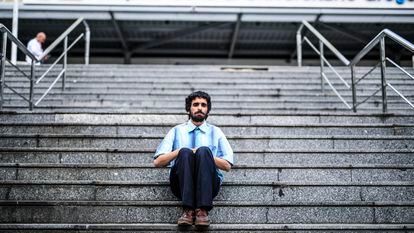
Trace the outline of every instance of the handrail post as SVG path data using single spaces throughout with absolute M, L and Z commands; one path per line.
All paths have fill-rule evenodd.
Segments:
M 355 65 L 351 65 L 351 80 L 352 96 L 353 108 L 353 112 L 357 113 L 357 102 L 356 93 L 355 76 Z
M 7 45 L 7 32 L 3 32 L 3 39 L 1 55 L 1 64 L 0 83 L 0 110 L 2 110 L 4 101 L 4 93 L 5 75 L 5 69 Z
M 297 54 L 297 61 L 298 67 L 301 67 L 302 65 L 302 38 L 301 31 L 302 25 L 298 31 L 297 30 L 296 37 Z
M 29 101 L 29 109 L 30 111 L 33 110 L 33 106 L 34 106 L 33 102 L 34 90 L 35 74 L 35 60 L 32 60 L 31 63 L 31 69 L 30 84 Z
M 85 65 L 89 65 L 90 49 L 90 30 L 89 26 L 85 20 L 84 19 L 83 23 L 85 27 Z
M 324 45 L 322 41 L 320 39 L 319 41 L 320 57 L 320 65 L 321 81 L 321 89 L 323 94 L 324 92 L 324 80 L 323 76 L 324 72 L 324 59 L 323 61 L 324 53 Z
M 64 72 L 62 78 L 62 91 L 66 90 L 65 89 L 66 76 L 67 68 L 67 55 L 68 51 L 66 51 L 68 46 L 68 37 L 66 36 L 64 40 L 64 43 L 63 50 L 65 54 L 64 53 L 63 64 L 63 68 Z
M 380 40 L 380 48 L 381 74 L 382 93 L 383 111 L 383 113 L 387 113 L 387 100 L 386 89 L 387 85 L 386 80 L 386 67 L 385 48 L 385 36 L 381 36 L 383 37 Z

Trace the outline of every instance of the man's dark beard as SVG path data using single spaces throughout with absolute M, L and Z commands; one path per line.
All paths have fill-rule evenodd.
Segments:
M 201 112 L 197 112 L 193 115 L 194 114 L 190 114 L 190 118 L 195 122 L 203 122 L 206 118 L 207 120 L 208 114 L 205 114 Z M 197 113 L 201 113 L 204 115 L 202 116 L 198 116 L 195 114 L 199 114 Z

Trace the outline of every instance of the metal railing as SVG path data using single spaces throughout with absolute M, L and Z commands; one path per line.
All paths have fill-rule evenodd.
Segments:
M 387 113 L 387 100 L 386 87 L 388 86 L 394 91 L 406 102 L 414 109 L 414 104 L 411 102 L 399 91 L 390 83 L 386 79 L 386 63 L 387 61 L 398 68 L 405 74 L 414 80 L 414 77 L 403 68 L 398 65 L 385 55 L 385 38 L 388 37 L 405 48 L 414 53 L 414 45 L 397 34 L 387 29 L 383 30 L 358 53 L 352 61 L 347 60 L 339 51 L 310 24 L 306 21 L 302 21 L 302 23 L 297 31 L 296 40 L 297 38 L 297 52 L 298 66 L 302 66 L 302 44 L 304 41 L 308 43 L 313 50 L 320 56 L 321 78 L 321 85 L 322 93 L 324 90 L 324 79 L 335 93 L 348 108 L 356 112 L 358 106 L 364 103 L 380 91 L 382 92 L 383 113 Z M 379 66 L 381 66 L 381 88 L 376 91 L 361 102 L 357 103 L 356 85 L 365 78 Z M 380 62 L 376 64 L 373 68 L 356 80 L 355 66 L 363 57 L 375 47 L 379 42 L 380 46 Z M 352 93 L 352 107 L 348 104 L 335 88 L 326 76 L 324 70 L 325 62 L 333 72 L 337 75 L 347 88 L 351 89 Z M 345 66 L 350 68 L 351 78 L 351 86 L 344 80 L 324 56 L 324 46 L 326 46 Z M 302 31 L 305 26 L 319 41 L 319 51 L 305 35 L 302 39 Z
M 397 34 L 387 29 L 384 29 L 359 52 L 351 62 L 349 65 L 351 69 L 352 90 L 353 102 L 353 108 L 356 113 L 357 106 L 358 106 L 377 94 L 380 90 L 382 93 L 382 109 L 385 114 L 387 111 L 387 94 L 386 90 L 387 86 L 391 88 L 394 91 L 406 102 L 414 109 L 414 105 L 399 91 L 390 83 L 386 79 L 386 62 L 388 61 L 399 69 L 405 74 L 414 79 L 414 77 L 410 74 L 403 68 L 398 65 L 393 61 L 390 58 L 386 57 L 385 50 L 385 38 L 387 37 L 391 39 L 405 48 L 414 54 L 414 45 Z M 380 65 L 381 67 L 381 87 L 377 90 L 371 95 L 364 100 L 357 104 L 356 85 L 376 68 Z M 372 69 L 362 76 L 362 77 L 355 81 L 356 78 L 355 69 L 356 64 L 369 52 L 378 44 L 380 44 L 380 62 Z
M 330 68 L 341 81 L 345 86 L 346 88 L 350 89 L 351 87 L 345 80 L 336 70 L 324 56 L 324 47 L 328 48 L 343 64 L 347 66 L 350 64 L 349 60 L 344 57 L 328 40 L 324 37 L 311 25 L 306 21 L 302 21 L 301 25 L 297 31 L 296 37 L 297 47 L 297 52 L 298 66 L 302 66 L 302 43 L 305 42 L 320 56 L 320 67 L 321 89 L 324 94 L 325 90 L 324 92 L 325 81 L 341 101 L 345 104 L 348 109 L 353 109 L 350 105 L 342 96 L 337 90 L 329 79 L 325 73 L 325 63 Z M 307 36 L 302 36 L 302 31 L 305 26 L 319 41 L 319 51 L 312 43 Z
M 62 91 L 65 90 L 67 67 L 67 53 L 83 36 L 85 39 L 85 64 L 89 65 L 90 30 L 88 25 L 82 17 L 79 18 L 69 27 L 47 48 L 45 50 L 39 58 L 35 56 L 27 49 L 25 45 L 16 38 L 12 34 L 3 24 L 0 24 L 0 31 L 3 35 L 3 40 L 1 50 L 1 60 L 0 83 L 0 111 L 3 107 L 4 101 L 4 87 L 6 87 L 29 103 L 29 109 L 32 110 L 34 106 L 37 106 L 47 95 L 58 81 L 62 77 Z M 26 77 L 30 82 L 29 98 L 25 96 L 7 84 L 5 77 L 6 61 Z M 7 38 L 13 43 L 27 56 L 31 59 L 31 64 L 30 74 L 27 74 L 14 64 L 6 57 L 7 49 Z M 62 59 L 63 58 L 62 66 L 63 65 L 61 70 L 57 76 L 47 89 L 37 101 L 34 100 L 34 87 L 42 81 L 46 76 Z M 36 64 L 40 62 L 50 54 L 63 40 L 63 51 L 55 61 L 40 77 L 36 79 Z M 85 29 L 85 33 L 82 33 L 68 46 L 68 37 L 80 23 L 83 23 Z

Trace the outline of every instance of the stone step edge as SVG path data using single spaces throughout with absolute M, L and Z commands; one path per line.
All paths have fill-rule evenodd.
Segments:
M 85 110 L 85 112 L 91 112 L 95 110 L 98 112 L 124 111 L 130 109 L 135 113 L 139 108 L 142 112 L 149 111 L 154 112 L 158 110 L 159 113 L 165 114 L 164 110 L 168 109 L 170 111 L 177 111 L 174 113 L 179 113 L 183 112 L 183 107 L 160 107 L 138 106 L 126 105 L 124 106 L 117 104 L 108 103 L 104 106 L 99 103 L 98 105 L 90 105 L 86 104 L 82 105 L 64 105 L 61 103 L 56 103 L 56 105 L 35 106 L 34 111 L 41 110 L 43 111 L 48 110 L 52 112 L 73 111 Z M 254 112 L 260 115 L 260 111 L 265 112 L 273 111 L 294 113 L 295 111 L 306 112 L 327 112 L 331 111 L 341 113 L 341 112 L 348 113 L 352 112 L 352 110 L 347 108 L 340 100 L 337 105 L 325 106 L 322 102 L 320 106 L 301 107 L 293 106 L 285 106 L 262 108 L 264 107 L 239 107 L 215 108 L 215 111 L 222 111 L 226 110 L 227 112 L 232 111 L 234 115 L 245 112 Z M 406 102 L 399 103 L 399 105 L 408 107 L 393 107 L 388 104 L 388 111 L 399 113 L 400 112 L 414 112 Z M 373 113 L 381 112 L 381 105 L 375 106 L 370 104 L 370 106 L 358 109 L 358 111 L 372 112 Z M 28 110 L 28 104 L 22 100 L 18 104 L 25 103 L 22 105 L 6 105 L 7 103 L 2 108 Z M 71 103 L 75 104 L 76 102 Z
M 103 149 L 99 148 L 81 148 L 59 147 L 0 147 L 0 152 L 91 152 L 114 153 L 150 153 L 155 154 L 155 148 L 138 148 L 134 149 L 122 148 L 107 148 Z M 388 154 L 411 154 L 414 156 L 413 150 L 409 149 L 401 149 L 395 150 L 391 149 L 379 150 L 363 150 L 359 149 L 355 150 L 336 149 L 316 150 L 294 150 L 284 149 L 280 150 L 268 149 L 254 150 L 256 149 L 248 150 L 240 150 L 236 149 L 232 152 L 237 153 L 261 153 L 259 154 L 276 153 L 281 154 L 288 153 L 297 154 L 295 153 L 312 154 L 318 153 L 321 154 L 329 154 L 333 153 L 342 154 L 353 154 L 357 153 L 364 154 L 373 154 L 377 153 Z
M 409 169 L 414 169 L 414 164 L 360 164 L 356 165 L 348 164 L 323 164 L 313 165 L 291 164 L 285 164 L 281 165 L 235 165 L 231 168 L 236 169 L 329 169 L 395 169 L 404 170 Z M 87 169 L 91 168 L 114 169 L 138 169 L 142 168 L 161 169 L 170 169 L 167 167 L 157 168 L 150 164 L 110 164 L 112 163 L 104 164 L 89 164 L 67 163 L 0 163 L 0 167 L 7 168 L 63 168 L 72 168 Z
M 184 112 L 184 107 L 181 108 L 181 104 L 184 106 L 184 98 L 180 98 L 176 101 L 149 99 L 133 99 L 127 96 L 107 97 L 104 98 L 95 96 L 80 97 L 76 94 L 72 94 L 68 96 L 64 96 L 58 94 L 55 96 L 50 96 L 46 99 L 42 100 L 41 104 L 34 107 L 40 111 L 46 111 L 42 108 L 55 104 L 80 105 L 87 107 L 93 104 L 100 107 L 103 106 L 118 105 L 121 107 L 128 107 L 147 108 L 155 113 L 160 107 L 151 105 L 165 105 L 167 102 L 173 104 L 164 110 L 166 111 L 176 111 L 175 114 Z M 217 110 L 224 111 L 228 105 L 230 110 L 239 110 L 237 108 L 258 110 L 252 105 L 262 106 L 267 109 L 286 108 L 287 110 L 281 109 L 289 114 L 287 107 L 296 108 L 302 108 L 309 112 L 317 107 L 336 106 L 341 107 L 342 101 L 336 96 L 321 97 L 307 96 L 300 97 L 292 95 L 283 97 L 260 101 L 241 101 L 234 99 L 230 99 L 234 101 L 225 102 L 213 101 L 213 111 L 217 112 Z M 25 101 L 17 96 L 8 95 L 4 94 L 4 108 L 9 107 L 17 107 L 24 106 Z M 359 106 L 357 110 L 369 110 L 376 109 L 377 106 L 381 106 L 381 101 L 379 96 L 377 99 L 371 99 L 364 102 L 364 106 Z M 388 98 L 388 103 L 394 109 L 405 104 L 408 106 L 406 110 L 410 110 L 409 105 L 399 96 Z M 352 96 L 347 97 L 341 96 L 352 106 Z M 410 96 L 405 95 L 406 99 L 413 99 L 414 95 Z M 36 100 L 40 98 L 40 95 L 32 97 Z M 358 103 L 365 97 L 359 96 Z M 306 105 L 312 105 L 306 108 Z M 344 105 L 344 109 L 347 107 Z M 134 112 L 140 112 L 136 110 Z M 300 101 L 302 99 L 305 101 Z
M 224 181 L 222 185 L 225 186 L 264 186 L 287 187 L 302 187 L 306 186 L 317 187 L 335 187 L 339 186 L 344 187 L 414 187 L 414 181 L 404 181 L 362 182 L 299 182 L 289 181 L 285 182 L 281 181 L 275 182 L 260 182 L 244 181 L 230 182 Z M 34 185 L 41 185 L 39 186 L 48 185 L 72 185 L 81 186 L 85 185 L 87 186 L 91 185 L 96 186 L 169 186 L 169 182 L 165 181 L 150 181 L 146 182 L 138 181 L 116 181 L 94 180 L 24 180 L 0 180 L 0 186 L 7 186 Z
M 414 113 L 360 113 L 354 113 L 350 111 L 346 112 L 337 113 L 333 112 L 329 113 L 319 112 L 318 113 L 312 112 L 301 112 L 279 113 L 213 113 L 215 112 L 209 114 L 209 117 L 220 116 L 249 117 L 247 116 L 269 116 L 288 117 L 292 116 L 301 117 L 353 117 L 379 117 L 383 118 L 398 117 L 414 117 Z M 22 111 L 0 110 L 0 115 L 98 115 L 103 117 L 107 116 L 118 115 L 135 115 L 139 116 L 143 115 L 166 116 L 164 115 L 173 116 L 187 116 L 183 109 L 181 113 L 165 111 L 163 112 L 134 112 L 130 111 L 124 112 L 120 111 L 116 112 L 100 112 L 96 111 L 92 112 L 63 112 L 37 111 L 35 112 L 27 110 L 28 111 Z
M 258 115 L 260 115 L 260 111 L 264 112 L 266 109 L 266 112 L 273 111 L 288 113 L 293 115 L 297 112 L 305 113 L 320 112 L 332 112 L 348 114 L 353 112 L 345 106 L 341 101 L 339 106 L 317 107 L 311 108 L 309 107 L 305 108 L 289 107 L 279 107 L 264 109 L 260 108 L 236 108 L 228 109 L 221 108 L 217 110 L 219 111 L 228 110 L 233 111 L 233 115 L 243 114 L 247 112 L 253 112 Z M 113 112 L 127 112 L 128 108 L 132 110 L 130 112 L 135 114 L 139 112 L 136 107 L 112 105 L 104 106 L 70 106 L 55 105 L 51 106 L 36 106 L 33 111 L 49 111 L 52 113 L 60 112 L 59 113 L 78 111 L 81 112 L 80 109 L 87 113 L 91 113 L 94 111 L 99 113 L 106 112 L 104 113 Z M 28 111 L 28 104 L 22 105 L 4 105 L 3 108 L 6 109 L 12 109 L 15 111 Z M 407 103 L 407 108 L 392 108 L 388 107 L 389 112 L 401 113 L 410 112 L 411 116 L 414 111 L 408 108 L 409 105 Z M 365 112 L 377 114 L 381 112 L 380 105 L 378 107 L 364 108 L 359 108 L 358 111 L 361 112 Z M 154 110 L 164 110 L 157 113 L 165 114 L 164 109 L 160 108 L 156 108 L 140 107 L 141 113 L 149 112 L 153 113 L 157 111 Z M 183 108 L 170 108 L 167 110 L 171 111 L 176 110 L 174 114 L 178 114 L 183 112 Z
M 121 97 L 137 97 L 133 100 L 152 101 L 167 101 L 164 99 L 156 99 L 160 96 L 164 97 L 168 96 L 172 99 L 184 100 L 191 90 L 183 88 L 184 89 L 173 89 L 169 90 L 158 89 L 154 89 L 148 92 L 148 88 L 142 88 L 141 94 L 135 94 L 138 88 L 126 87 L 107 88 L 107 87 L 69 86 L 64 93 L 56 87 L 49 95 L 48 99 L 55 97 L 59 99 L 65 99 L 74 96 L 86 97 L 95 99 L 100 98 L 114 98 L 109 95 L 115 95 Z M 310 97 L 317 99 L 332 98 L 337 97 L 333 91 L 328 90 L 323 95 L 319 89 L 302 88 L 298 87 L 294 88 L 276 87 L 278 88 L 264 89 L 256 89 L 252 88 L 238 89 L 234 88 L 222 89 L 216 89 L 217 93 L 204 88 L 203 90 L 208 91 L 212 97 L 214 102 L 226 102 L 224 98 L 235 101 L 241 102 L 242 99 L 255 98 L 250 101 L 244 101 L 247 102 L 255 102 L 261 99 L 269 101 L 270 100 L 281 100 L 296 97 L 299 99 Z M 377 89 L 368 87 L 357 91 L 358 98 L 368 97 L 370 93 L 375 91 Z M 15 93 L 6 89 L 4 93 L 5 101 L 10 98 L 19 99 Z M 19 85 L 16 85 L 11 87 L 18 90 L 20 94 L 28 95 L 27 87 Z M 34 97 L 40 97 L 43 92 L 48 89 L 48 85 L 43 87 L 36 87 Z M 352 98 L 352 93 L 348 93 L 346 89 L 337 89 L 345 99 Z M 412 88 L 407 86 L 403 88 L 399 88 L 400 91 L 407 92 L 414 90 L 414 84 Z M 390 93 L 388 97 L 398 100 L 400 96 L 398 94 Z M 412 94 L 406 93 L 405 97 L 412 97 Z M 230 92 L 226 95 L 222 94 L 219 92 Z M 174 93 L 175 92 L 186 93 L 182 95 Z M 250 92 L 242 95 L 237 93 L 242 93 L 245 92 Z M 377 96 L 378 100 L 381 97 Z
M 267 230 L 271 231 L 276 230 L 323 230 L 337 230 L 341 231 L 348 230 L 403 230 L 414 229 L 414 224 L 344 224 L 341 223 L 337 224 L 211 224 L 209 228 L 204 231 L 211 231 L 222 230 L 226 231 L 261 230 Z M 36 223 L 23 224 L 11 223 L 0 224 L 0 230 L 77 230 L 123 230 L 143 230 L 154 231 L 171 230 L 175 231 L 179 230 L 176 224 L 156 223 L 151 224 L 145 223 L 123 224 L 112 223 L 100 224 L 91 223 L 85 224 L 53 223 L 40 224 Z
M 333 207 L 331 206 L 340 207 L 350 206 L 359 207 L 414 207 L 414 201 L 396 202 L 388 201 L 384 202 L 378 201 L 341 201 L 319 202 L 301 202 L 281 201 L 215 201 L 213 206 L 219 206 L 224 207 L 228 206 L 235 207 L 295 207 L 299 206 L 301 207 L 306 206 L 311 207 L 315 206 L 320 207 Z M 158 206 L 180 206 L 183 204 L 179 201 L 163 201 L 159 200 L 153 201 L 75 201 L 37 200 L 0 200 L 0 206 L 77 206 L 151 206 L 149 207 Z
M 372 123 L 374 124 L 367 123 L 363 124 L 359 123 L 354 124 L 332 123 L 324 123 L 302 124 L 284 124 L 276 122 L 277 123 L 271 124 L 241 123 L 237 124 L 233 123 L 229 123 L 219 124 L 220 127 L 244 127 L 249 128 L 253 127 L 274 128 L 280 128 L 287 127 L 292 128 L 296 127 L 305 128 L 323 128 L 327 127 L 332 128 L 382 128 L 405 127 L 414 127 L 414 124 L 408 123 L 409 124 L 394 123 L 390 124 L 384 123 L 385 124 Z M 50 126 L 57 127 L 80 126 L 84 127 L 91 126 L 95 126 L 114 127 L 119 126 L 123 127 L 126 126 L 137 127 L 141 126 L 146 127 L 172 127 L 183 122 L 171 123 L 133 123 L 135 122 L 127 123 L 89 123 L 81 122 L 83 123 L 75 122 L 50 122 L 48 123 L 44 122 L 38 123 L 40 122 L 29 123 L 31 122 L 0 122 L 0 127 L 5 126 L 9 127 L 12 126 L 33 126 L 37 127 Z
M 260 135 L 250 135 L 246 136 L 236 135 L 226 135 L 226 139 L 234 139 L 245 140 L 252 139 L 261 140 L 274 139 L 272 140 L 281 139 L 279 140 L 287 139 L 292 140 L 296 139 L 303 140 L 309 139 L 320 140 L 414 140 L 414 136 L 408 135 L 284 135 L 280 136 Z M 83 139 L 85 138 L 102 139 L 162 139 L 166 136 L 160 134 L 146 135 L 119 135 L 97 134 L 30 134 L 1 134 L 0 138 L 35 138 L 39 139 L 44 138 L 54 138 Z
M 59 102 L 72 103 L 77 103 L 102 102 L 102 103 L 109 102 L 117 103 L 122 102 L 134 103 L 135 105 L 142 104 L 163 104 L 167 102 L 174 104 L 181 104 L 185 98 L 181 97 L 177 97 L 175 101 L 167 99 L 147 98 L 134 98 L 130 96 L 119 94 L 111 94 L 114 96 L 104 96 L 106 93 L 98 94 L 91 94 L 87 96 L 76 93 L 67 93 L 65 96 L 59 93 L 48 94 L 48 98 L 43 100 L 47 103 Z M 261 98 L 246 100 L 229 98 L 225 101 L 218 100 L 214 99 L 213 102 L 215 107 L 220 104 L 236 104 L 240 105 L 245 104 L 263 104 L 267 105 L 272 104 L 296 104 L 300 103 L 307 104 L 335 104 L 341 102 L 336 95 L 322 96 L 314 96 L 313 94 L 300 96 L 296 94 L 286 95 L 277 97 Z M 8 104 L 15 103 L 23 100 L 13 93 L 4 93 L 4 102 Z M 403 99 L 399 96 L 396 95 L 392 96 L 388 95 L 387 99 L 388 103 L 396 105 L 402 103 Z M 374 105 L 381 101 L 380 96 L 375 99 L 368 99 L 364 104 Z M 341 95 L 348 102 L 352 101 L 352 95 Z M 369 95 L 358 95 L 358 99 L 364 100 Z M 42 95 L 41 93 L 33 96 L 34 99 L 39 99 Z M 414 95 L 404 95 L 408 99 L 412 99 Z M 249 98 L 248 96 L 243 98 Z
M 196 82 L 198 87 L 205 85 L 212 90 L 212 86 L 216 86 L 218 91 L 228 89 L 235 90 L 244 89 L 251 90 L 261 90 L 256 87 L 264 86 L 268 87 L 261 89 L 270 91 L 274 89 L 280 89 L 284 91 L 289 90 L 293 90 L 294 85 L 297 84 L 297 91 L 306 90 L 317 90 L 317 86 L 321 84 L 316 81 L 317 77 L 313 77 L 314 80 L 306 80 L 294 79 L 296 82 L 285 79 L 258 82 L 248 81 L 239 81 L 235 82 L 229 81 L 224 81 Z M 113 87 L 109 89 L 120 89 L 124 85 L 136 86 L 138 90 L 146 90 L 144 86 L 152 87 L 157 86 L 159 91 L 159 87 L 168 87 L 168 85 L 174 85 L 170 90 L 190 90 L 186 80 L 178 80 L 174 82 L 170 81 L 164 82 L 161 80 L 148 81 L 130 80 L 83 80 L 77 79 L 79 80 L 71 80 L 65 81 L 71 89 L 85 89 L 89 86 L 93 86 L 93 89 L 109 90 L 103 87 Z M 395 79 L 391 81 L 395 86 L 404 85 L 402 88 L 406 90 L 413 86 L 409 80 L 399 79 Z M 22 80 L 16 80 L 12 82 L 7 82 L 8 86 L 15 88 L 22 88 L 30 86 Z M 359 91 L 362 89 L 366 89 L 375 90 L 375 88 L 378 84 L 373 81 L 359 85 Z M 349 90 L 344 86 L 343 88 L 340 81 L 337 81 L 332 84 L 339 87 L 337 88 L 342 91 Z M 43 89 L 47 89 L 48 85 L 46 79 L 44 84 L 40 86 L 36 86 L 36 91 L 38 88 Z M 249 85 L 253 86 L 252 89 L 244 88 Z M 125 89 L 132 89 L 130 87 Z M 284 88 L 290 86 L 290 88 Z

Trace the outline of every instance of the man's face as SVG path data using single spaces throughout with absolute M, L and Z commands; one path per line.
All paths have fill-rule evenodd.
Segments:
M 200 122 L 204 121 L 207 117 L 208 108 L 207 99 L 197 97 L 193 100 L 192 101 L 190 109 L 190 118 L 195 122 Z
M 38 41 L 43 44 L 44 42 L 45 44 L 46 38 L 46 34 L 42 33 L 39 33 L 36 38 L 37 38 Z

